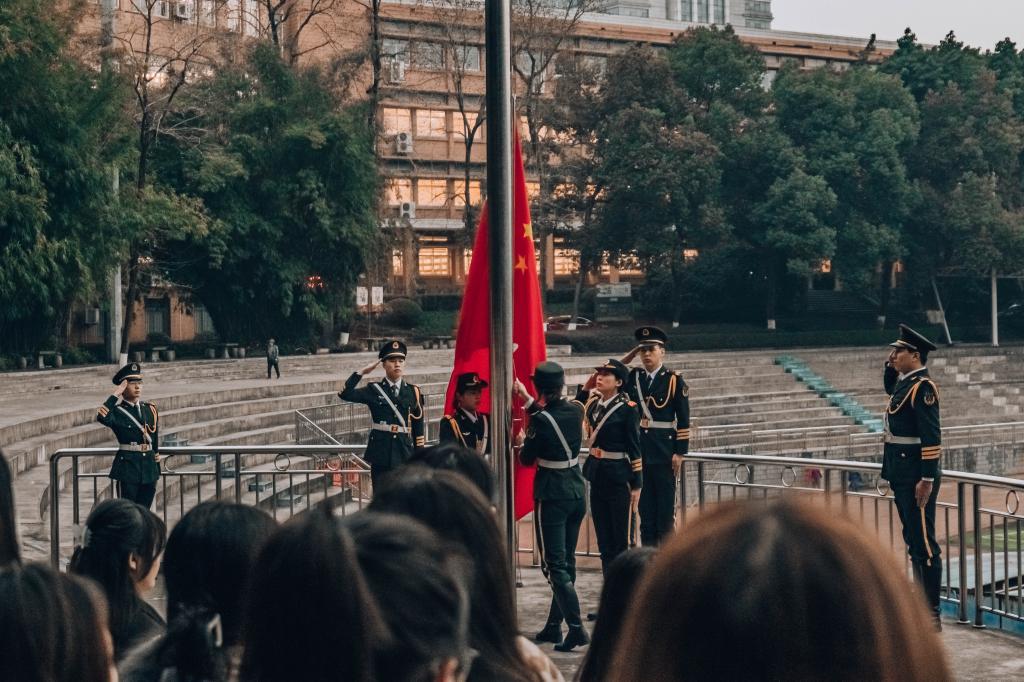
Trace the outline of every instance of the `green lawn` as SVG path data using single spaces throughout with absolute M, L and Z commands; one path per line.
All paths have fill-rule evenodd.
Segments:
M 1004 544 L 1004 536 L 1001 528 L 996 528 L 993 533 L 986 530 L 981 534 L 981 545 L 982 549 L 988 551 L 993 550 L 1000 552 L 1006 549 L 1007 551 L 1016 552 L 1021 545 L 1021 538 L 1014 527 L 1008 527 Z M 966 547 L 974 548 L 975 534 L 973 531 L 965 534 Z M 950 544 L 954 545 L 958 544 L 959 540 L 958 536 L 954 536 L 950 538 Z

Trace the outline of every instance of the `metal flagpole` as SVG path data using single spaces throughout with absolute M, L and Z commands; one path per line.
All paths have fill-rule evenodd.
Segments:
M 512 331 L 512 233 L 513 211 L 512 178 L 512 148 L 510 0 L 486 0 L 485 13 L 487 144 L 487 194 L 489 233 L 490 318 L 490 385 L 492 432 L 492 451 L 499 490 L 498 509 L 510 557 L 515 557 L 514 527 L 513 466 L 511 439 Z

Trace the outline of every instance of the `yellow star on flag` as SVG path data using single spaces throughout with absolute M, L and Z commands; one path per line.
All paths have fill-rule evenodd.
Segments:
M 525 256 L 520 255 L 517 259 L 516 265 L 514 267 L 515 270 L 521 270 L 525 272 L 527 269 L 527 265 Z
M 532 223 L 524 223 L 524 237 L 532 240 Z

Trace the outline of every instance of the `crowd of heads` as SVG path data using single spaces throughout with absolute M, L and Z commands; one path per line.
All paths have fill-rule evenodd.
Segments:
M 144 507 L 122 500 L 101 501 L 90 513 L 67 573 L 19 560 L 9 469 L 0 455 L 0 633 L 0 679 L 99 682 L 187 681 L 394 680 L 437 682 L 452 680 L 543 681 L 561 679 L 549 660 L 519 635 L 512 573 L 493 506 L 494 481 L 479 455 L 449 444 L 426 450 L 380 485 L 368 510 L 346 514 L 344 505 L 323 504 L 280 525 L 255 507 L 220 501 L 203 503 L 182 516 L 167 538 L 164 523 Z M 764 505 L 725 505 L 701 514 L 660 549 L 632 548 L 614 561 L 605 578 L 592 642 L 576 675 L 581 682 L 604 680 L 823 679 L 950 680 L 949 666 L 918 594 L 896 565 L 852 524 L 802 504 L 775 502 Z M 166 590 L 166 624 L 145 599 L 162 564 Z

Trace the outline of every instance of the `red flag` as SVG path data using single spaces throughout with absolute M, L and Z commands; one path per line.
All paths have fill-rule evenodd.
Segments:
M 534 391 L 529 379 L 536 365 L 546 359 L 543 317 L 526 183 L 518 133 L 513 140 L 513 312 L 513 375 Z M 479 224 L 459 318 L 453 372 L 446 393 L 446 410 L 451 411 L 457 375 L 467 372 L 475 372 L 489 382 L 490 372 L 489 239 L 487 207 L 485 202 Z M 515 464 L 514 509 L 516 520 L 533 510 L 533 481 L 536 467 L 524 467 L 517 460 Z M 525 428 L 525 412 L 518 398 L 513 405 L 512 418 L 514 434 Z M 484 389 L 481 405 L 490 405 L 489 391 Z

